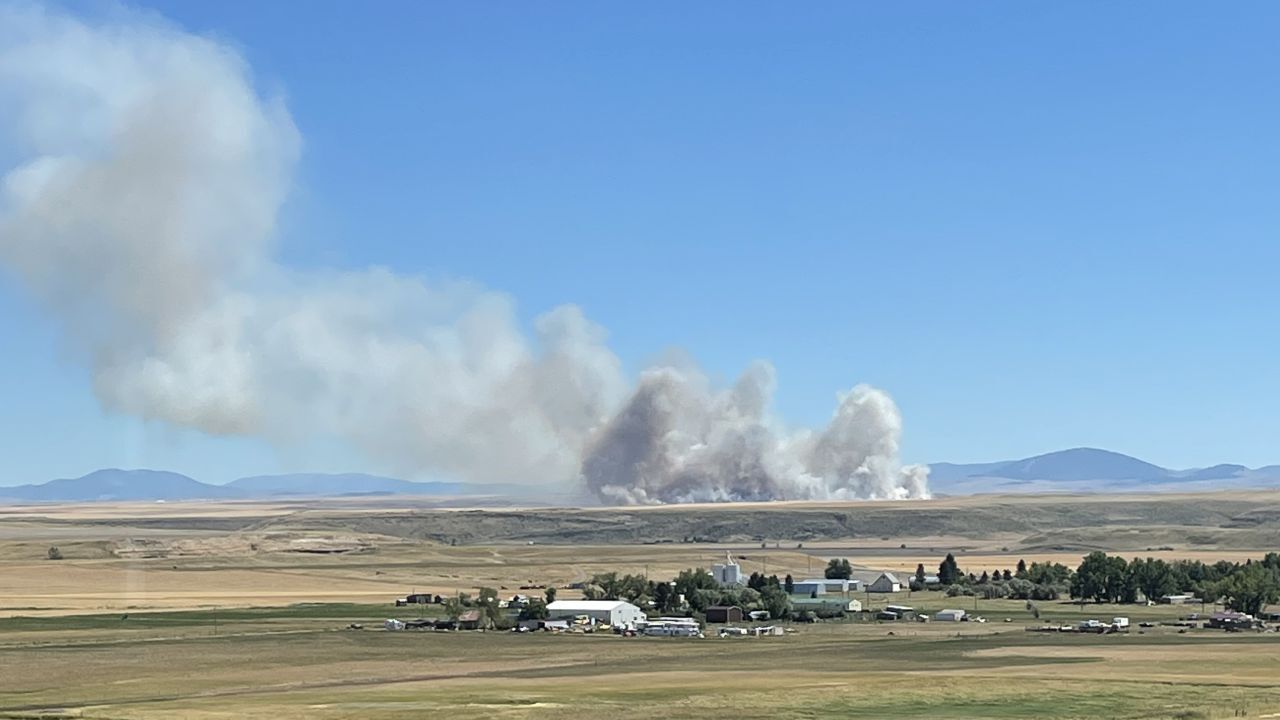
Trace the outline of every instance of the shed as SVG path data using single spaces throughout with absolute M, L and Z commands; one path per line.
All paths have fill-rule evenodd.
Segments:
M 709 623 L 727 623 L 742 622 L 744 615 L 742 608 L 735 606 L 712 606 L 707 608 L 706 613 L 706 621 Z
M 867 588 L 867 592 L 878 593 L 891 593 L 900 592 L 902 588 L 901 583 L 897 577 L 891 573 L 885 572 L 879 575 Z
M 457 619 L 457 627 L 461 630 L 471 630 L 480 629 L 482 622 L 482 615 L 481 610 L 473 609 L 462 612 Z
M 963 609 L 944 609 L 935 613 L 933 620 L 940 621 L 958 622 L 965 619 L 966 613 Z

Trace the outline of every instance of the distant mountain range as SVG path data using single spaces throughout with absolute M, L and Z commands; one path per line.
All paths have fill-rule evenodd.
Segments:
M 0 487 L 0 502 L 169 501 L 216 499 L 252 499 L 294 497 L 397 495 L 448 497 L 529 497 L 531 487 L 512 484 L 483 485 L 451 482 L 413 482 L 395 478 L 363 474 L 292 474 L 245 477 L 223 485 L 206 484 L 179 473 L 141 469 L 134 470 L 102 469 L 74 479 L 60 479 L 38 484 Z M 938 463 L 930 465 L 930 487 L 935 494 L 1065 491 L 1084 492 L 1194 490 L 1239 487 L 1280 487 L 1280 464 L 1253 469 L 1231 463 L 1186 470 L 1167 469 L 1124 454 L 1092 448 L 1075 448 L 1017 460 L 970 464 Z
M 0 500 L 38 502 L 127 501 L 233 499 L 253 499 L 279 497 L 351 496 L 392 494 L 426 496 L 506 496 L 527 494 L 527 487 L 512 485 L 483 485 L 447 482 L 414 482 L 393 478 L 362 474 L 293 474 L 246 477 L 221 485 L 203 483 L 180 473 L 142 469 L 131 470 L 101 469 L 75 479 L 60 479 L 41 483 L 0 488 Z
M 1093 492 L 1147 490 L 1187 490 L 1238 487 L 1261 487 L 1280 486 L 1280 464 L 1253 469 L 1234 464 L 1221 464 L 1210 467 L 1181 470 L 1168 469 L 1124 454 L 1093 448 L 1075 448 L 1017 460 L 970 464 L 937 463 L 930 465 L 930 487 L 935 493 L 964 494 L 987 492 L 1084 491 Z

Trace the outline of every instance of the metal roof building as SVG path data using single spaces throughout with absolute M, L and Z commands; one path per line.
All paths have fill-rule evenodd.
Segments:
M 547 610 L 551 618 L 559 619 L 572 618 L 585 615 L 597 623 L 606 624 L 616 627 L 634 627 L 636 623 L 646 619 L 645 613 L 638 607 L 625 601 L 615 600 L 592 601 L 588 600 L 558 600 L 547 605 Z

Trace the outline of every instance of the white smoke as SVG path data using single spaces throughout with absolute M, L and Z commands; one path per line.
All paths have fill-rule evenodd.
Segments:
M 477 482 L 583 483 L 598 499 L 619 502 L 795 498 L 916 497 L 927 495 L 923 468 L 898 468 L 899 414 L 886 394 L 860 386 L 844 397 L 830 425 L 820 432 L 787 432 L 769 419 L 772 368 L 756 365 L 731 390 L 716 392 L 695 370 L 667 368 L 646 371 L 629 397 L 620 362 L 607 346 L 605 333 L 573 306 L 557 307 L 537 320 L 533 339 L 521 329 L 508 296 L 465 283 L 431 284 L 382 269 L 325 273 L 291 271 L 272 260 L 277 216 L 291 185 L 301 141 L 283 101 L 257 93 L 243 58 L 226 46 L 137 15 L 98 25 L 24 4 L 0 8 L 0 263 L 49 308 L 93 370 L 95 392 L 107 409 L 223 435 L 255 435 L 283 444 L 316 435 L 339 437 L 396 472 L 450 476 Z

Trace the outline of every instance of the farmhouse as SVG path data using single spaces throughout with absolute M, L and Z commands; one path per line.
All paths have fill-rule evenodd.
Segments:
M 937 621 L 956 622 L 964 620 L 966 615 L 965 611 L 961 609 L 944 609 L 939 611 L 935 614 L 933 619 Z
M 712 606 L 707 608 L 705 615 L 707 623 L 723 623 L 742 622 L 744 616 L 742 608 L 734 606 Z
M 901 582 L 893 573 L 883 572 L 866 588 L 867 592 L 876 593 L 893 593 L 901 591 L 902 587 Z
M 581 616 L 586 616 L 596 623 L 619 627 L 634 628 L 637 622 L 643 622 L 646 616 L 640 608 L 628 602 L 614 600 L 606 601 L 574 600 L 554 601 L 547 605 L 548 615 L 554 619 L 571 619 Z

